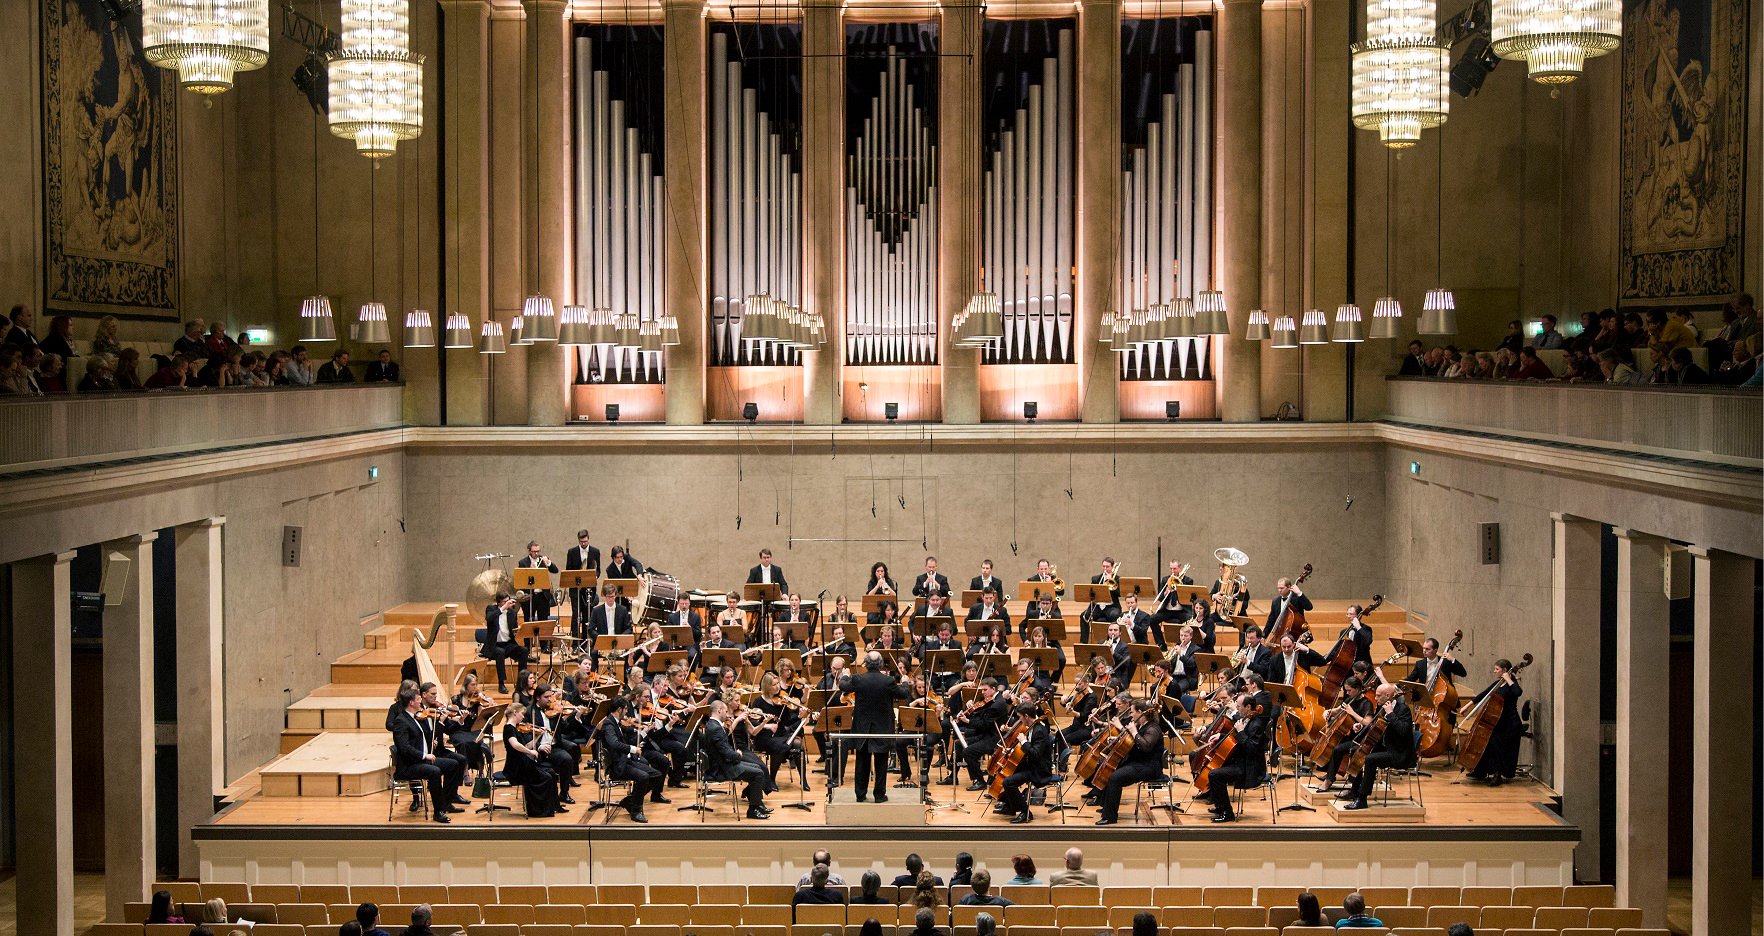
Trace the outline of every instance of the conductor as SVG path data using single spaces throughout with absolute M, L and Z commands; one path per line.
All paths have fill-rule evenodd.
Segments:
M 870 651 L 864 661 L 865 673 L 844 677 L 840 684 L 841 691 L 852 693 L 854 699 L 853 734 L 892 734 L 895 729 L 894 702 L 907 698 L 908 693 L 895 674 L 882 671 L 883 659 L 881 653 Z M 887 802 L 888 760 L 895 743 L 887 739 L 866 738 L 858 741 L 855 782 L 856 800 L 861 803 L 866 801 L 866 789 L 873 773 L 875 802 Z

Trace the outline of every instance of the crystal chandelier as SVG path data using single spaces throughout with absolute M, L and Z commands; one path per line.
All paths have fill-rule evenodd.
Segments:
M 423 120 L 422 55 L 411 52 L 407 0 L 342 0 L 342 49 L 329 55 L 330 125 L 333 135 L 354 140 L 359 153 L 375 159 L 393 154 L 398 141 L 414 139 L 421 134 Z
M 1621 39 L 1622 0 L 1493 0 L 1491 7 L 1490 39 L 1492 51 L 1501 58 L 1526 61 L 1531 79 L 1546 84 L 1561 84 L 1573 81 L 1582 73 L 1586 59 L 1609 53 L 1619 47 Z
M 142 0 L 143 55 L 154 65 L 178 71 L 180 85 L 190 91 L 205 94 L 221 93 L 233 87 L 235 72 L 261 69 L 269 57 L 268 0 Z
M 1435 0 L 1368 0 L 1366 41 L 1352 46 L 1351 93 L 1351 117 L 1356 128 L 1377 130 L 1386 147 L 1401 148 L 1416 144 L 1422 130 L 1437 127 L 1446 121 L 1449 108 L 1449 49 L 1436 38 L 1436 5 Z

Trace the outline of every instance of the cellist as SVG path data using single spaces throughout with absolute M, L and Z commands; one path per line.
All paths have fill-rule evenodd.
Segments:
M 1497 786 L 1514 777 L 1523 727 L 1518 710 L 1518 703 L 1523 691 L 1517 680 L 1513 665 L 1508 659 L 1502 658 L 1493 663 L 1494 683 L 1476 696 L 1469 709 L 1473 711 L 1491 692 L 1502 696 L 1505 704 L 1481 758 L 1468 775 L 1472 780 L 1485 780 L 1491 785 Z
M 1053 777 L 1053 747 L 1052 733 L 1046 722 L 1039 717 L 1041 709 L 1037 702 L 1025 699 L 1018 702 L 1014 711 L 1017 718 L 1030 720 L 1031 726 L 1021 742 L 1022 757 L 1014 772 L 1004 779 L 996 807 L 997 811 L 1013 815 L 1012 824 L 1030 823 L 1033 817 L 1024 787 L 1040 785 Z
M 1267 767 L 1267 752 L 1270 740 L 1266 717 L 1252 689 L 1247 689 L 1237 697 L 1235 704 L 1238 716 L 1234 721 L 1235 745 L 1225 763 L 1211 771 L 1206 796 L 1212 804 L 1209 808 L 1213 823 L 1233 822 L 1236 818 L 1231 803 L 1232 787 L 1254 787 L 1263 781 Z
M 1143 699 L 1132 702 L 1133 721 L 1130 726 L 1134 739 L 1125 759 L 1113 773 L 1096 797 L 1100 813 L 1096 826 L 1114 825 L 1118 820 L 1118 812 L 1124 791 L 1127 787 L 1156 778 L 1163 772 L 1164 753 L 1164 733 L 1161 721 L 1161 704 L 1155 700 Z
M 1358 743 L 1359 732 L 1371 721 L 1373 705 L 1365 690 L 1364 678 L 1360 674 L 1346 678 L 1337 706 L 1325 715 L 1325 720 L 1345 709 L 1354 720 L 1355 726 L 1346 739 L 1336 744 L 1329 753 L 1322 779 L 1309 788 L 1313 793 L 1326 793 L 1333 785 L 1342 762 L 1351 756 Z M 1315 761 L 1320 752 L 1313 750 L 1310 754 Z
M 1399 686 L 1387 683 L 1378 687 L 1375 699 L 1374 717 L 1385 719 L 1384 732 L 1378 737 L 1376 748 L 1364 757 L 1362 770 L 1350 792 L 1349 801 L 1342 808 L 1349 810 L 1363 810 L 1367 808 L 1367 798 L 1374 785 L 1378 768 L 1399 769 L 1407 766 L 1414 759 L 1416 743 L 1412 713 Z

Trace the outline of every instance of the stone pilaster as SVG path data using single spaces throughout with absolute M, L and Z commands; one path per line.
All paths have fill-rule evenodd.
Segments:
M 214 814 L 214 796 L 225 786 L 224 671 L 223 535 L 225 518 L 215 517 L 177 528 L 175 550 L 177 626 L 176 647 L 179 677 L 177 706 L 179 877 L 196 878 L 199 872 L 198 856 L 189 828 L 209 820 Z
M 1232 334 L 1219 342 L 1222 347 L 1215 384 L 1218 412 L 1225 422 L 1257 422 L 1264 414 L 1260 399 L 1260 345 L 1243 339 L 1249 311 L 1261 305 L 1263 175 L 1262 170 L 1262 0 L 1223 0 L 1219 17 L 1221 74 L 1230 77 L 1222 82 L 1219 101 L 1221 206 L 1224 211 L 1221 284 L 1229 310 Z
M 151 532 L 104 545 L 105 561 L 128 569 L 119 595 L 106 595 L 121 600 L 103 613 L 103 719 L 105 823 L 105 885 L 107 919 L 121 919 L 126 902 L 141 900 L 155 880 L 157 832 L 154 696 L 154 619 L 152 549 L 158 534 Z
M 536 265 L 534 282 L 542 295 L 550 296 L 558 313 L 572 300 L 570 221 L 573 200 L 571 181 L 570 57 L 567 53 L 569 21 L 564 0 L 525 0 L 528 31 L 524 52 L 529 56 L 530 93 L 534 95 L 528 127 L 530 151 L 525 163 L 538 177 L 525 187 L 528 196 L 538 199 L 529 209 L 537 213 L 537 222 L 528 228 L 537 238 L 529 247 Z M 559 426 L 568 419 L 568 391 L 565 372 L 567 349 L 555 343 L 538 343 L 527 348 L 528 425 Z
M 1119 420 L 1119 359 L 1099 340 L 1103 315 L 1116 306 L 1121 243 L 1121 98 L 1120 73 L 1121 7 L 1118 0 L 1084 0 L 1079 9 L 1078 40 L 1078 126 L 1083 127 L 1082 142 L 1078 147 L 1078 219 L 1079 257 L 1075 337 L 1081 421 L 1110 424 Z
M 804 422 L 811 424 L 838 424 L 842 418 L 842 385 L 844 306 L 844 190 L 845 186 L 843 28 L 842 4 L 831 0 L 806 0 L 803 5 L 803 106 L 802 187 L 803 285 L 806 309 L 821 313 L 826 323 L 826 343 L 822 350 L 804 354 Z
M 72 936 L 74 921 L 72 794 L 70 779 L 72 770 L 71 685 L 72 654 L 70 566 L 75 553 L 65 551 L 11 564 L 15 717 L 29 729 L 14 731 L 16 871 L 16 931 L 54 936 Z
M 1552 628 L 1554 653 L 1551 725 L 1553 736 L 1553 787 L 1563 795 L 1563 816 L 1581 829 L 1581 840 L 1574 854 L 1580 880 L 1600 879 L 1600 766 L 1600 526 L 1597 522 L 1552 512 L 1554 531 L 1552 590 Z
M 665 241 L 665 305 L 679 321 L 679 343 L 667 349 L 666 422 L 671 425 L 699 425 L 705 421 L 706 318 L 704 213 L 706 184 L 706 32 L 704 0 L 663 0 L 664 84 L 664 125 L 667 129 L 664 166 L 669 221 Z M 805 187 L 812 181 L 805 175 Z
M 980 352 L 955 346 L 950 321 L 976 291 L 979 261 L 980 187 L 980 92 L 982 15 L 978 5 L 943 7 L 940 22 L 938 137 L 939 164 L 937 168 L 939 235 L 938 296 L 943 422 L 953 424 L 975 424 L 981 420 L 978 374 Z
M 1688 778 L 1692 789 L 1692 936 L 1720 936 L 1749 932 L 1752 922 L 1750 850 L 1758 772 L 1746 739 L 1753 737 L 1757 709 L 1742 701 L 1754 680 L 1755 640 L 1753 602 L 1755 560 L 1694 545 L 1690 550 L 1693 562 L 1693 756 Z
M 1618 530 L 1616 637 L 1616 882 L 1618 906 L 1641 908 L 1646 926 L 1665 927 L 1667 864 L 1668 811 L 1660 807 L 1668 797 L 1667 773 L 1660 769 L 1660 752 L 1668 748 L 1670 729 L 1670 670 L 1664 663 L 1670 656 L 1669 612 L 1664 579 L 1665 540 L 1632 531 Z

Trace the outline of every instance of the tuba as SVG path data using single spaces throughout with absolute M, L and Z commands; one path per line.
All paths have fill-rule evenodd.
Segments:
M 1237 571 L 1249 564 L 1249 557 L 1240 550 L 1232 547 L 1220 547 L 1213 552 L 1220 565 L 1221 594 L 1214 599 L 1213 606 L 1214 613 L 1222 617 L 1230 617 L 1232 607 L 1238 603 L 1238 597 L 1246 581 Z

